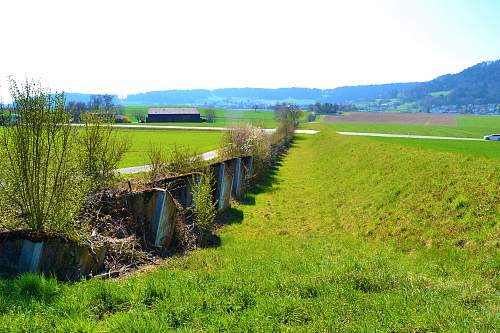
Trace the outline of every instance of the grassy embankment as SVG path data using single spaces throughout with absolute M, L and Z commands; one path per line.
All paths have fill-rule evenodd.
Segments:
M 318 125 L 323 131 L 315 136 L 299 136 L 296 144 L 271 176 L 271 182 L 228 212 L 233 222 L 220 230 L 221 247 L 195 251 L 187 256 L 167 259 L 159 268 L 117 281 L 91 280 L 73 284 L 63 284 L 29 275 L 10 281 L 0 281 L 0 330 L 51 331 L 160 331 L 170 328 L 189 330 L 261 330 L 308 329 L 312 331 L 389 331 L 393 332 L 462 331 L 493 331 L 500 326 L 499 308 L 500 272 L 499 234 L 500 220 L 500 166 L 489 159 L 390 144 L 366 138 L 339 136 L 328 125 Z

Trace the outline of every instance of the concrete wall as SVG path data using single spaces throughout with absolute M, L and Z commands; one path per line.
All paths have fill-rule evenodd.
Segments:
M 0 238 L 0 273 L 10 275 L 26 272 L 43 273 L 47 275 L 54 275 L 63 280 L 75 280 L 86 276 L 100 273 L 104 267 L 105 249 L 100 249 L 93 251 L 87 247 L 68 242 L 62 239 L 52 238 L 38 240 L 11 236 Z M 131 211 L 134 217 L 138 230 L 142 230 L 146 248 L 155 248 L 164 254 L 172 245 L 174 236 L 178 210 L 178 205 L 186 209 L 193 205 L 192 188 L 199 182 L 200 176 L 195 174 L 181 176 L 168 178 L 155 183 L 156 188 L 146 191 L 130 193 L 121 199 L 126 208 Z M 211 165 L 215 180 L 213 191 L 214 197 L 219 212 L 229 208 L 231 197 L 238 198 L 244 195 L 246 184 L 253 174 L 253 157 L 243 157 L 229 160 Z
M 146 247 L 154 247 L 160 250 L 168 249 L 171 245 L 174 236 L 177 208 L 173 197 L 166 189 L 156 188 L 151 190 L 129 194 L 125 200 L 127 208 L 131 211 L 138 225 L 142 226 L 144 233 L 146 243 Z
M 7 239 L 3 239 L 0 243 L 0 272 L 5 275 L 10 276 L 27 272 L 38 273 L 42 273 L 48 276 L 56 275 L 60 280 L 76 280 L 91 275 L 95 275 L 101 272 L 104 265 L 105 249 L 94 249 L 94 252 L 88 247 L 63 240 L 55 238 L 43 240 L 28 239 L 22 236 L 14 236 Z

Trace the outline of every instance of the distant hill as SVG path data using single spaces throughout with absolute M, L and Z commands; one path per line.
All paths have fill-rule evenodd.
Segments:
M 138 105 L 174 105 L 249 108 L 256 106 L 264 107 L 280 102 L 291 102 L 301 105 L 308 105 L 316 102 L 327 103 L 360 103 L 383 99 L 398 99 L 404 102 L 412 102 L 422 106 L 437 105 L 454 105 L 500 103 L 500 60 L 496 61 L 486 62 L 475 65 L 457 74 L 448 74 L 427 82 L 399 83 L 340 87 L 333 89 L 296 88 L 298 87 L 273 89 L 261 88 L 228 88 L 209 90 L 204 89 L 151 91 L 143 93 L 132 94 L 123 99 L 114 96 L 114 103 L 129 106 Z M 89 102 L 91 94 L 67 93 L 67 100 Z
M 428 82 L 420 83 L 415 87 L 401 91 L 400 95 L 404 100 L 411 101 L 419 101 L 425 104 L 448 105 L 485 104 L 495 104 L 500 103 L 500 60 L 495 61 L 484 62 L 468 68 L 457 74 L 450 74 L 441 76 Z
M 415 87 L 418 83 L 398 83 L 392 84 L 342 87 L 331 89 L 297 88 L 280 88 L 276 89 L 258 88 L 227 88 L 211 90 L 198 89 L 194 90 L 176 90 L 154 91 L 129 95 L 124 99 L 118 99 L 118 96 L 114 96 L 114 102 L 125 105 L 179 105 L 214 106 L 251 107 L 255 105 L 262 106 L 268 106 L 280 102 L 292 102 L 297 104 L 306 105 L 318 102 L 340 103 L 357 102 L 381 98 L 392 98 L 397 96 L 399 91 Z M 67 93 L 67 101 L 89 102 L 91 94 Z

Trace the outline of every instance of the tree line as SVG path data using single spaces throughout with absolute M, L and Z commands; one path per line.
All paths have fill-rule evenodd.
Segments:
M 100 113 L 115 117 L 117 122 L 128 122 L 127 117 L 123 115 L 123 109 L 124 109 L 122 105 L 115 105 L 113 101 L 113 96 L 108 94 L 97 94 L 92 96 L 91 94 L 90 99 L 87 103 L 79 101 L 70 101 L 66 103 L 65 110 L 71 114 L 71 118 L 72 122 L 77 123 L 82 122 L 82 116 L 85 112 L 89 112 Z M 120 115 L 122 117 L 116 117 Z
M 351 104 L 347 104 L 327 103 L 322 103 L 316 102 L 316 103 L 309 106 L 308 110 L 315 113 L 316 114 L 338 114 L 342 112 L 352 111 L 356 111 L 357 109 L 356 105 Z

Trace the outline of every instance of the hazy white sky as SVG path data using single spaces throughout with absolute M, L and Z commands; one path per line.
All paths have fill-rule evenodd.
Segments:
M 444 73 L 455 72 L 481 61 L 500 58 L 500 1 L 492 0 L 372 0 L 349 0 L 342 1 L 300 0 L 191 0 L 165 1 L 143 0 L 138 1 L 90 0 L 0 0 L 0 82 L 5 95 L 7 74 L 19 79 L 28 77 L 42 80 L 43 84 L 54 89 L 76 92 L 127 93 L 167 89 L 235 87 L 288 87 L 292 86 L 330 88 L 345 85 L 427 80 Z

